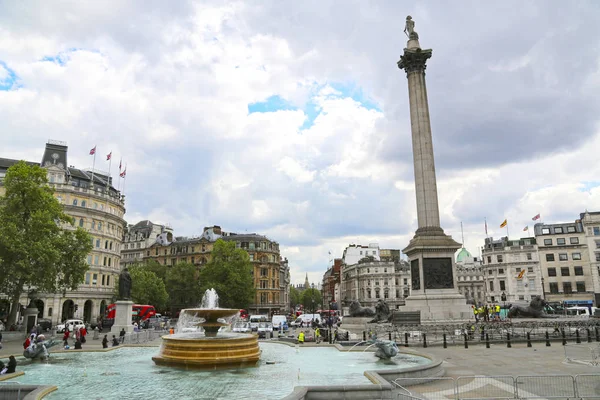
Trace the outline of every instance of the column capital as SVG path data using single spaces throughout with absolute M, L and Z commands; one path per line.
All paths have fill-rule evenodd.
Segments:
M 432 49 L 423 50 L 419 48 L 411 49 L 405 48 L 404 53 L 401 57 L 397 64 L 400 69 L 404 69 L 406 71 L 407 75 L 412 72 L 424 72 L 426 68 L 426 63 L 427 59 L 431 58 L 432 54 Z

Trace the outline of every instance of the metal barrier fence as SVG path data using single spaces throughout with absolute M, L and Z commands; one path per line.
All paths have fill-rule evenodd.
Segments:
M 600 344 L 594 343 L 596 344 L 585 343 L 587 344 L 568 344 L 564 346 L 565 356 L 565 361 L 583 364 L 593 366 L 600 366 Z
M 600 374 L 584 374 L 576 376 L 564 375 L 530 376 L 465 376 L 454 379 L 449 377 L 437 378 L 398 378 L 392 382 L 398 390 L 397 399 L 402 400 L 420 399 L 439 400 L 480 400 L 503 399 L 507 400 L 562 399 L 573 399 L 596 400 L 600 399 Z
M 21 394 L 21 386 L 20 382 L 14 382 L 0 382 L 0 398 L 8 400 L 13 400 L 11 399 L 19 400 L 22 398 Z
M 128 344 L 141 344 L 149 342 L 154 340 L 168 333 L 168 331 L 164 330 L 141 330 L 143 331 L 127 333 L 125 336 L 123 343 Z

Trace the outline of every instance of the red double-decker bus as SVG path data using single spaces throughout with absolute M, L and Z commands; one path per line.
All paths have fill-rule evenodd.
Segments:
M 144 305 L 134 304 L 132 307 L 132 315 L 133 319 L 142 322 L 155 315 L 156 313 L 154 306 L 150 305 Z M 114 320 L 116 312 L 116 304 L 111 304 L 107 306 L 105 318 L 110 320 Z

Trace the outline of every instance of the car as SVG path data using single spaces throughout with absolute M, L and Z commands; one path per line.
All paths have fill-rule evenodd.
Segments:
M 37 324 L 41 327 L 42 331 L 43 331 L 47 332 L 51 330 L 52 326 L 52 321 L 48 319 L 44 319 L 40 318 L 37 320 Z
M 287 317 L 284 315 L 274 315 L 272 318 L 271 322 L 274 330 L 279 330 L 280 326 L 285 322 L 287 325 Z
M 237 322 L 232 326 L 232 330 L 233 332 L 246 333 L 250 333 L 252 330 L 249 323 L 245 322 Z
M 75 328 L 76 329 L 79 329 L 86 326 L 82 320 L 74 319 L 69 319 L 64 322 L 64 323 L 57 325 L 57 332 L 62 333 L 68 328 L 69 332 L 73 332 Z
M 261 338 L 272 338 L 273 334 L 273 327 L 272 323 L 268 322 L 260 322 L 257 329 L 258 337 Z

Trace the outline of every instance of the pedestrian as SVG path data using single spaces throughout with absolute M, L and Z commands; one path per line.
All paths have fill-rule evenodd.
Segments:
M 305 339 L 305 333 L 302 331 L 301 331 L 298 336 L 298 342 L 299 344 L 303 344 Z
M 82 343 L 86 343 L 87 328 L 83 327 L 80 329 L 80 339 Z
M 126 332 L 124 328 L 122 328 L 122 331 L 121 329 L 119 336 L 120 336 L 119 340 L 120 338 L 120 343 L 124 343 L 125 339 Z
M 29 335 L 24 342 L 23 345 L 23 347 L 25 350 L 28 349 L 31 344 L 32 343 L 31 338 Z
M 318 345 L 320 342 L 320 329 L 317 327 L 315 330 L 315 340 Z
M 63 344 L 64 346 L 68 346 L 68 341 L 70 333 L 68 329 L 69 328 L 66 328 L 63 337 Z
M 102 341 L 102 345 L 104 349 L 108 348 L 108 342 L 107 335 L 104 335 L 104 337 Z
M 473 312 L 475 319 L 476 324 L 479 321 L 478 316 L 478 311 L 477 307 L 473 306 L 472 305 Z
M 112 346 L 114 347 L 119 345 L 119 341 L 115 336 L 114 334 L 112 337 Z
M 82 349 L 82 345 L 80 339 L 77 339 L 75 343 L 75 347 L 73 347 L 77 350 L 81 350 Z
M 10 357 L 9 355 L 9 360 L 8 364 L 7 373 L 15 373 L 17 364 L 17 362 L 14 356 L 12 354 Z

